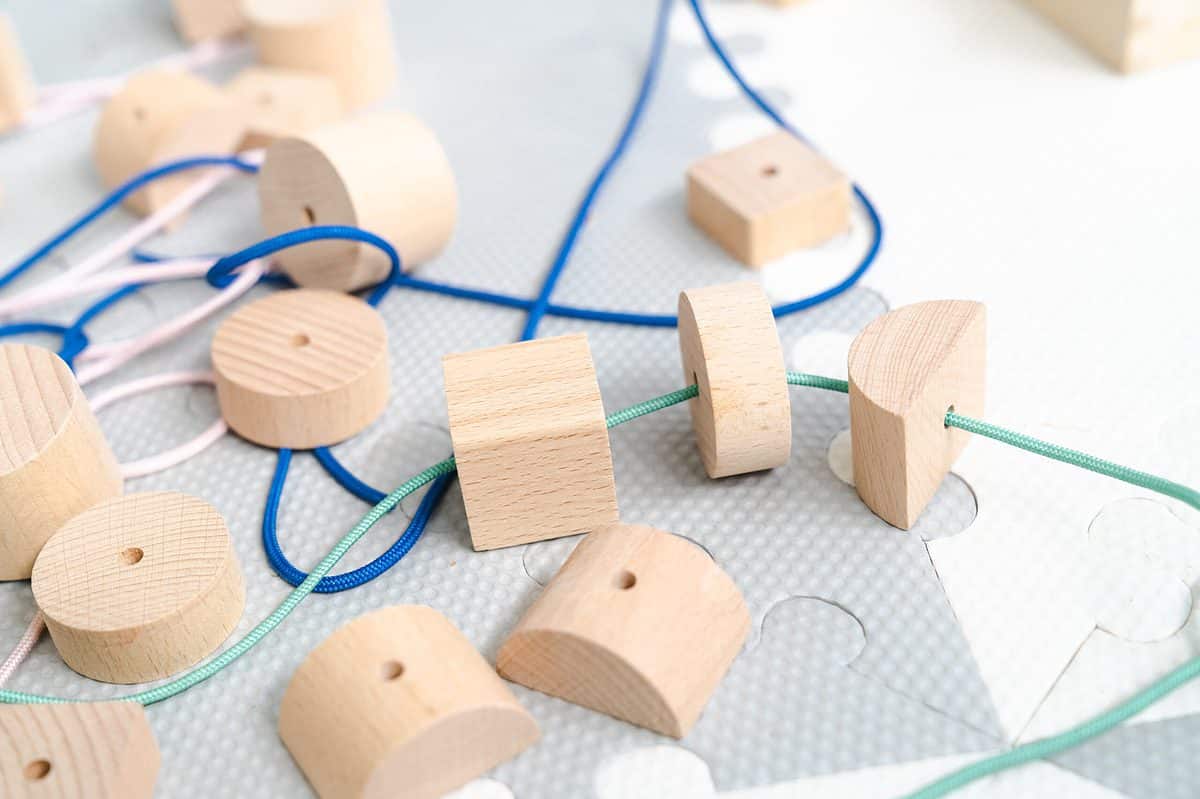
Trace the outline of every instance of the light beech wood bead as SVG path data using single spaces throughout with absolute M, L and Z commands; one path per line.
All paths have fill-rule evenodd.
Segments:
M 696 440 L 707 475 L 716 478 L 773 468 L 788 462 L 791 448 L 791 407 L 782 350 L 769 301 L 758 282 L 741 282 L 684 291 L 679 298 L 678 328 L 685 383 L 699 385 L 699 395 L 689 403 Z
M 537 725 L 498 676 L 451 622 L 430 607 L 397 605 L 368 613 L 338 629 L 307 656 L 287 687 L 280 707 L 279 730 L 282 740 L 319 796 L 325 799 L 393 799 L 432 799 L 464 784 L 524 750 L 539 738 Z
M 124 488 L 119 466 L 69 367 L 53 352 L 24 344 L 0 344 L 0 580 L 29 579 L 35 560 L 43 545 L 67 520 L 96 503 L 120 495 Z
M 959 413 L 977 418 L 983 415 L 986 368 L 986 311 L 981 303 L 965 301 L 930 301 L 902 307 L 874 320 L 853 340 L 848 359 L 850 414 L 855 486 L 862 500 L 878 515 L 892 525 L 908 530 L 913 526 L 968 441 L 967 432 L 945 426 L 945 414 L 951 406 Z
M 243 31 L 247 25 L 241 10 L 241 0 L 171 0 L 173 19 L 178 32 L 186 41 L 194 43 L 210 39 L 233 36 Z
M 647 526 L 619 524 L 586 535 L 515 628 L 498 653 L 498 670 L 506 679 L 675 738 L 682 738 L 690 730 L 743 644 L 750 626 L 749 614 L 737 586 L 704 551 L 686 539 Z
M 321 72 L 336 80 L 347 108 L 357 109 L 381 99 L 391 91 L 396 82 L 397 67 L 390 15 L 385 0 L 243 0 L 243 11 L 247 18 L 252 39 L 257 48 L 260 62 L 266 65 Z
M 1200 4 L 1194 0 L 1026 0 L 1028 4 L 1099 58 L 1115 69 L 1127 73 L 1156 68 L 1200 57 Z
M 760 267 L 793 251 L 818 245 L 849 228 L 851 191 L 850 181 L 816 151 L 790 133 L 780 131 L 732 149 L 701 158 L 687 172 L 687 210 L 692 221 L 733 256 L 750 267 Z
M 377 311 L 360 299 L 337 292 L 309 289 L 280 291 L 241 308 L 220 324 L 213 338 L 211 353 L 221 414 L 232 429 L 246 439 L 265 446 L 305 449 L 335 444 L 361 432 L 383 413 L 389 399 L 390 381 L 386 326 Z
M 37 89 L 14 26 L 7 14 L 0 13 L 0 132 L 13 128 L 21 123 L 29 109 L 35 104 L 37 97 Z
M 93 156 L 97 170 L 105 186 L 112 189 L 153 166 L 188 156 L 232 154 L 244 136 L 245 120 L 219 89 L 207 81 L 182 71 L 159 70 L 135 74 L 104 106 L 94 132 Z M 126 207 L 140 214 L 147 214 L 163 206 L 204 172 L 201 168 L 158 180 L 123 200 Z
M 71 519 L 48 541 L 33 568 L 32 591 L 61 657 L 74 670 L 92 679 L 115 683 L 140 683 L 171 676 L 213 653 L 237 626 L 244 606 L 243 580 L 224 519 L 210 504 L 177 491 L 133 494 L 103 502 Z
M 348 225 L 363 228 L 386 239 L 398 250 L 405 270 L 430 260 L 447 245 L 457 217 L 457 190 L 452 169 L 435 134 L 414 116 L 393 112 L 382 112 L 326 125 L 301 137 L 279 140 L 269 147 L 258 181 L 263 226 L 271 236 L 309 225 Z M 289 248 L 276 257 L 292 279 L 302 286 L 352 291 L 383 281 L 392 267 L 386 255 L 371 244 L 347 241 L 317 241 Z
M 611 454 L 604 410 L 586 336 L 575 334 L 444 356 L 443 363 L 450 430 L 474 549 L 485 550 L 582 533 L 616 522 L 618 515 Z
M 268 67 L 252 66 L 242 71 L 226 85 L 225 92 L 245 109 L 246 131 L 238 150 L 265 148 L 278 139 L 301 134 L 341 118 L 344 110 L 336 85 L 330 77 L 319 73 Z
M 159 749 L 142 705 L 130 702 L 0 705 L 0 796 L 13 799 L 151 799 L 161 760 Z

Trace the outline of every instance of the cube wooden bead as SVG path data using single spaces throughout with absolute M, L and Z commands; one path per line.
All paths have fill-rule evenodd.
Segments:
M 773 468 L 788 462 L 791 448 L 791 406 L 782 349 L 770 303 L 758 282 L 743 282 L 683 291 L 679 298 L 678 328 L 685 383 L 698 385 L 699 394 L 689 404 L 697 444 L 707 475 L 716 478 Z
M 160 752 L 142 705 L 130 702 L 0 705 L 0 795 L 8 799 L 151 799 L 161 762 Z
M 689 732 L 743 644 L 751 622 L 738 586 L 702 549 L 686 539 L 643 525 L 612 525 L 585 537 L 505 641 L 498 655 L 497 668 L 504 677 L 528 687 L 679 739 Z
M 247 25 L 241 10 L 241 0 L 171 0 L 173 19 L 178 32 L 186 41 L 194 43 L 210 39 L 233 36 L 243 31 Z
M 226 85 L 225 90 L 245 111 L 246 131 L 239 149 L 265 148 L 277 139 L 300 135 L 342 117 L 345 110 L 335 82 L 329 77 L 320 73 L 269 67 L 253 66 L 242 71 Z
M 393 799 L 435 799 L 513 757 L 536 741 L 540 734 L 534 720 L 518 703 L 507 686 L 451 622 L 430 607 L 399 606 L 373 611 L 341 627 L 310 653 L 296 671 L 283 696 L 279 716 L 279 735 L 321 799 Z
M 0 133 L 20 124 L 28 111 L 35 104 L 37 97 L 37 89 L 14 26 L 7 14 L 0 13 Z
M 724 249 L 747 266 L 758 267 L 794 251 L 817 245 L 849 229 L 851 182 L 820 154 L 791 134 L 781 131 L 726 151 L 707 156 L 693 164 L 687 172 L 687 208 L 690 219 Z
M 69 519 L 97 503 L 122 495 L 123 481 L 119 465 L 69 367 L 52 351 L 27 345 L 4 344 L 0 346 L 0 580 L 29 579 L 36 557 L 48 539 Z
M 1061 0 L 1027 0 L 1028 4 L 1114 69 L 1127 73 L 1150 69 L 1200 57 L 1200 3 L 1189 0 Z
M 486 550 L 586 532 L 618 521 L 617 504 L 606 420 L 586 335 L 575 334 L 444 356 L 443 362 L 450 429 L 474 549 Z
M 848 358 L 850 414 L 855 486 L 861 498 L 876 514 L 894 526 L 910 530 L 970 438 L 965 431 L 945 426 L 945 414 L 949 408 L 975 418 L 983 414 L 986 367 L 986 311 L 981 303 L 965 301 L 932 301 L 901 307 L 871 322 L 854 340 Z

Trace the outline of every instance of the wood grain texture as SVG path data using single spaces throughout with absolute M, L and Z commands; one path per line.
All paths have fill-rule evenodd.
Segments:
M 700 394 L 689 403 L 697 446 L 709 478 L 717 478 L 777 467 L 787 462 L 791 449 L 791 406 L 782 349 L 770 303 L 761 286 L 755 282 L 743 282 L 682 291 L 678 308 L 680 348 L 685 384 L 697 383 Z
M 70 518 L 98 502 L 120 495 L 124 489 L 120 468 L 69 367 L 54 352 L 29 345 L 0 344 L 0 580 L 27 579 L 45 542 Z
M 892 525 L 910 530 L 969 439 L 967 432 L 945 426 L 945 414 L 950 407 L 965 415 L 979 417 L 983 415 L 986 371 L 986 313 L 983 305 L 976 302 L 947 300 L 918 303 L 895 310 L 871 322 L 852 343 L 848 359 L 851 428 L 855 485 L 860 496 L 875 513 Z
M 8 799 L 151 799 L 161 760 L 159 749 L 142 705 L 126 702 L 0 706 L 0 795 Z
M 396 606 L 373 611 L 341 627 L 309 654 L 287 686 L 280 708 L 279 735 L 315 790 L 322 798 L 434 799 L 517 755 L 539 738 L 538 726 L 492 669 L 450 621 L 433 609 L 421 606 Z
M 242 6 L 260 62 L 266 65 L 314 71 L 328 75 L 336 81 L 348 109 L 359 109 L 384 98 L 396 84 L 397 69 L 391 19 L 386 0 L 243 0 Z
M 782 131 L 755 140 L 741 146 L 702 158 L 690 167 L 687 174 L 687 210 L 692 221 L 733 256 L 748 266 L 757 267 L 799 249 L 815 246 L 849 229 L 851 190 L 850 181 L 822 156 L 791 134 Z
M 702 549 L 683 538 L 647 526 L 617 524 L 587 535 L 513 630 L 499 652 L 497 669 L 508 680 L 675 738 L 686 736 L 742 646 L 751 621 L 738 587 Z
M 211 351 L 219 405 L 228 426 L 246 439 L 266 446 L 304 449 L 335 444 L 361 432 L 383 413 L 391 390 L 386 327 L 378 312 L 360 299 L 333 291 L 297 289 L 277 292 L 240 308 L 224 320 L 214 335 Z
M 246 22 L 241 10 L 241 0 L 171 0 L 172 16 L 176 29 L 187 42 L 194 43 L 210 39 L 233 36 L 245 30 Z
M 93 140 L 93 161 L 105 187 L 112 189 L 154 165 L 189 156 L 232 154 L 243 136 L 244 121 L 222 92 L 210 82 L 183 71 L 155 70 L 136 74 L 105 104 L 95 128 Z M 128 196 L 122 204 L 136 213 L 147 214 L 161 207 L 202 174 L 204 170 L 190 170 L 185 174 L 168 177 Z
M 458 202 L 456 182 L 450 164 L 435 134 L 414 116 L 395 112 L 381 112 L 324 126 L 302 137 L 279 140 L 268 149 L 258 182 L 263 226 L 271 236 L 309 225 L 350 225 L 366 229 L 388 240 L 399 252 L 405 270 L 432 259 L 445 247 L 456 224 Z M 278 254 L 278 261 L 298 285 L 352 291 L 381 282 L 388 275 L 391 265 L 385 254 L 369 244 L 345 241 L 321 241 L 290 248 Z
M 1127 73 L 1146 70 L 1200 57 L 1200 0 L 1025 0 L 1028 4 L 1087 49 L 1116 70 Z
M 345 112 L 335 81 L 320 73 L 252 65 L 238 73 L 225 87 L 226 93 L 244 109 L 246 130 L 238 150 L 265 148 L 278 139 L 304 134 L 320 126 L 340 119 Z
M 20 124 L 26 114 L 35 104 L 37 97 L 37 88 L 16 31 L 8 15 L 0 11 L 0 132 L 6 131 Z
M 67 665 L 81 674 L 107 683 L 139 683 L 167 677 L 191 666 L 217 649 L 239 622 L 244 604 L 244 583 L 224 520 L 212 506 L 200 499 L 176 492 L 136 493 L 101 503 L 70 520 L 48 541 L 33 568 L 32 589 L 58 651 Z
M 616 522 L 618 517 L 611 453 L 603 406 L 586 336 L 575 334 L 444 356 L 443 362 L 450 429 L 474 549 L 485 550 L 586 532 Z

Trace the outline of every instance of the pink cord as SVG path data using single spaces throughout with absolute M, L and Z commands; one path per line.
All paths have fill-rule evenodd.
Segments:
M 0 316 L 25 314 L 39 307 L 75 297 L 135 283 L 144 284 L 203 276 L 214 263 L 215 259 L 179 259 L 144 266 L 130 267 L 107 271 L 87 279 L 64 282 L 54 280 L 6 300 L 0 300 Z
M 4 685 L 28 655 L 39 639 L 44 629 L 44 617 L 40 609 L 35 614 L 27 628 L 15 647 L 0 666 L 0 686 Z

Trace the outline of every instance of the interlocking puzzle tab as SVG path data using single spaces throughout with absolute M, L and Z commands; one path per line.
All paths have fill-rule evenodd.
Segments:
M 782 349 L 769 301 L 758 282 L 743 282 L 684 291 L 679 297 L 678 326 L 685 384 L 698 384 L 699 395 L 689 403 L 697 445 L 708 476 L 715 478 L 774 468 L 787 462 L 791 449 L 791 408 Z
M 1152 69 L 1200 57 L 1200 3 L 1189 0 L 1055 0 L 1025 0 L 1028 4 L 1106 63 L 1124 73 Z
M 738 587 L 704 551 L 686 539 L 647 526 L 618 524 L 594 532 L 584 538 L 501 647 L 497 667 L 504 678 L 674 738 L 686 736 L 744 643 L 751 622 Z
M 746 265 L 756 268 L 793 251 L 818 245 L 849 229 L 851 190 L 850 181 L 822 156 L 791 133 L 780 131 L 738 147 L 702 158 L 690 167 L 687 174 L 687 211 L 692 221 L 733 256 Z
M 861 498 L 876 514 L 894 526 L 910 530 L 968 441 L 968 433 L 945 425 L 945 415 L 949 408 L 967 416 L 982 417 L 985 380 L 985 308 L 981 303 L 965 301 L 934 301 L 912 304 L 885 314 L 868 325 L 853 342 L 848 361 L 851 430 L 855 486 Z
M 524 750 L 539 738 L 538 726 L 480 654 L 449 620 L 431 608 L 420 606 L 395 606 L 368 613 L 339 628 L 306 657 L 287 687 L 280 707 L 279 732 L 282 740 L 318 794 L 324 799 L 350 797 L 432 799 L 464 784 Z
M 485 550 L 588 532 L 618 521 L 617 503 L 606 419 L 586 335 L 575 334 L 444 356 L 443 363 L 450 430 L 474 549 Z
M 98 502 L 118 496 L 124 491 L 120 468 L 69 366 L 51 351 L 26 345 L 0 344 L 0 434 L 4 442 L 0 449 L 0 580 L 28 579 L 42 546 L 67 520 Z
M 225 522 L 216 509 L 201 499 L 174 491 L 130 494 L 97 505 L 70 520 L 46 544 L 32 571 L 32 591 L 63 662 L 82 675 L 105 682 L 131 684 L 164 678 L 191 666 L 216 650 L 238 624 L 244 607 L 244 582 Z

